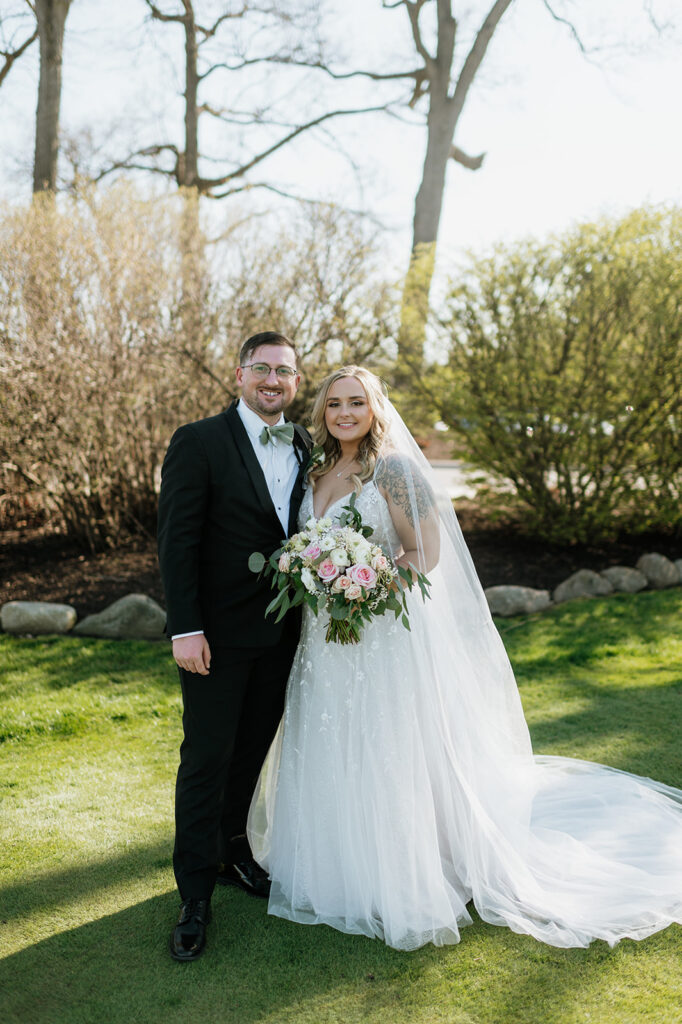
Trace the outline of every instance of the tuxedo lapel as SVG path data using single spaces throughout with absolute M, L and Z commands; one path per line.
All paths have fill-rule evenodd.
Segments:
M 250 439 L 237 411 L 235 402 L 224 413 L 227 426 L 233 438 L 236 447 L 249 475 L 255 491 L 264 510 L 267 514 L 273 517 L 280 531 L 281 527 L 261 466 L 255 454 Z
M 289 536 L 297 531 L 297 518 L 304 491 L 305 470 L 309 460 L 310 441 L 307 433 L 296 423 L 294 429 L 294 448 L 299 464 L 298 473 L 291 493 L 289 511 Z

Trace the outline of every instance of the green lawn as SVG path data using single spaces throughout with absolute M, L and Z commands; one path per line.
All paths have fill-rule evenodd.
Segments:
M 588 950 L 559 950 L 477 921 L 454 947 L 400 953 L 363 937 L 347 937 L 324 927 L 302 927 L 266 916 L 264 904 L 234 890 L 216 892 L 207 954 L 194 965 L 176 965 L 167 954 L 167 938 L 179 906 L 171 871 L 172 793 L 180 733 L 180 700 L 166 645 L 52 638 L 19 641 L 0 635 L 0 981 L 2 1021 L 20 1024 L 162 1024 L 337 1024 L 517 1024 L 678 1024 L 682 1019 L 682 928 L 675 926 L 641 943 L 625 941 L 613 950 L 598 942 Z M 537 751 L 598 760 L 682 786 L 682 589 L 566 605 L 538 617 L 501 621 L 500 628 L 514 664 Z

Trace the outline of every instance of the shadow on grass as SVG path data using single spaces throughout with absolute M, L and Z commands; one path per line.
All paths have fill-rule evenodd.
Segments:
M 672 590 L 640 593 L 635 595 L 615 595 L 602 599 L 577 601 L 558 606 L 540 615 L 496 623 L 522 684 L 524 676 L 549 678 L 574 666 L 588 666 L 629 650 L 642 657 L 648 646 L 649 657 L 654 660 L 662 639 L 668 636 L 680 638 L 680 621 L 682 617 L 682 587 Z M 682 658 L 677 666 L 682 680 Z M 520 648 L 517 652 L 517 636 Z
M 534 749 L 539 752 L 558 746 L 568 755 L 579 756 L 585 745 L 610 744 L 609 753 L 611 766 L 638 774 L 648 775 L 660 768 L 665 770 L 667 777 L 660 779 L 670 785 L 682 786 L 682 759 L 679 738 L 682 728 L 682 681 L 654 687 L 640 686 L 612 689 L 581 678 L 571 682 L 572 691 L 580 698 L 580 708 L 558 715 L 550 713 L 540 717 L 530 715 L 530 728 Z
M 464 930 L 460 946 L 401 953 L 369 939 L 342 935 L 328 928 L 295 925 L 267 916 L 264 905 L 239 893 L 221 890 L 214 895 L 214 915 L 205 956 L 193 964 L 175 964 L 168 955 L 167 941 L 179 905 L 174 893 L 161 895 L 40 942 L 6 959 L 0 966 L 4 1021 L 26 1024 L 116 1024 L 199 1021 L 209 1024 L 253 1024 L 265 1020 L 282 1024 L 334 1022 L 432 1021 L 429 1006 L 438 1006 L 438 1021 L 553 1024 L 575 1019 L 571 1011 L 586 990 L 609 983 L 610 971 L 627 972 L 637 952 L 629 941 L 612 951 L 600 943 L 587 950 L 558 950 L 480 922 Z M 669 940 L 671 957 L 679 944 L 672 931 L 657 938 L 659 946 Z
M 0 674 L 0 679 L 5 676 L 9 679 L 27 663 L 47 680 L 51 689 L 61 689 L 85 683 L 99 686 L 111 684 L 138 684 L 141 675 L 145 675 L 145 684 L 166 692 L 178 688 L 177 673 L 171 654 L 170 645 L 166 642 L 105 640 L 64 636 L 51 636 L 17 639 L 0 635 L 0 645 L 6 648 L 3 652 L 3 670 Z
M 672 643 L 673 656 L 661 650 L 668 638 L 679 638 L 682 615 L 682 590 L 623 595 L 560 606 L 540 618 L 517 620 L 499 627 L 515 669 L 522 698 L 528 705 L 528 716 L 534 748 L 539 751 L 559 747 L 562 753 L 581 757 L 581 750 L 601 743 L 608 746 L 609 763 L 621 769 L 656 777 L 672 785 L 682 785 L 682 759 L 679 743 L 682 720 L 682 646 Z M 541 712 L 535 713 L 533 705 L 542 692 Z M 646 680 L 643 685 L 622 685 L 631 679 Z M 567 702 L 574 707 L 561 711 L 561 704 Z
M 53 911 L 60 907 L 91 897 L 99 891 L 142 878 L 159 869 L 167 868 L 172 879 L 171 855 L 173 839 L 170 833 L 167 838 L 151 844 L 134 846 L 117 855 L 80 865 L 74 864 L 63 870 L 41 872 L 28 878 L 0 888 L 0 904 L 3 923 L 22 918 L 37 912 Z

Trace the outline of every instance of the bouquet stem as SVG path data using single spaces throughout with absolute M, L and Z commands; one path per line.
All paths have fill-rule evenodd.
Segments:
M 343 644 L 357 644 L 359 641 L 359 633 L 355 625 L 347 620 L 342 620 L 330 619 L 325 638 L 326 642 L 335 642 Z

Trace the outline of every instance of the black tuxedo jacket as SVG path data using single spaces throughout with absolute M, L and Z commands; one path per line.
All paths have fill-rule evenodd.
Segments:
M 290 615 L 275 625 L 274 616 L 265 617 L 265 609 L 274 595 L 269 583 L 248 570 L 248 557 L 256 550 L 268 556 L 283 542 L 282 529 L 257 458 L 234 403 L 224 413 L 180 427 L 173 435 L 163 464 L 158 523 L 158 553 L 166 601 L 168 636 L 202 630 L 211 645 L 234 647 L 273 646 L 279 642 L 284 628 L 297 628 Z M 290 500 L 289 534 L 296 532 L 296 519 L 303 494 L 303 477 L 311 441 L 306 431 L 297 425 L 293 444 L 300 466 Z

